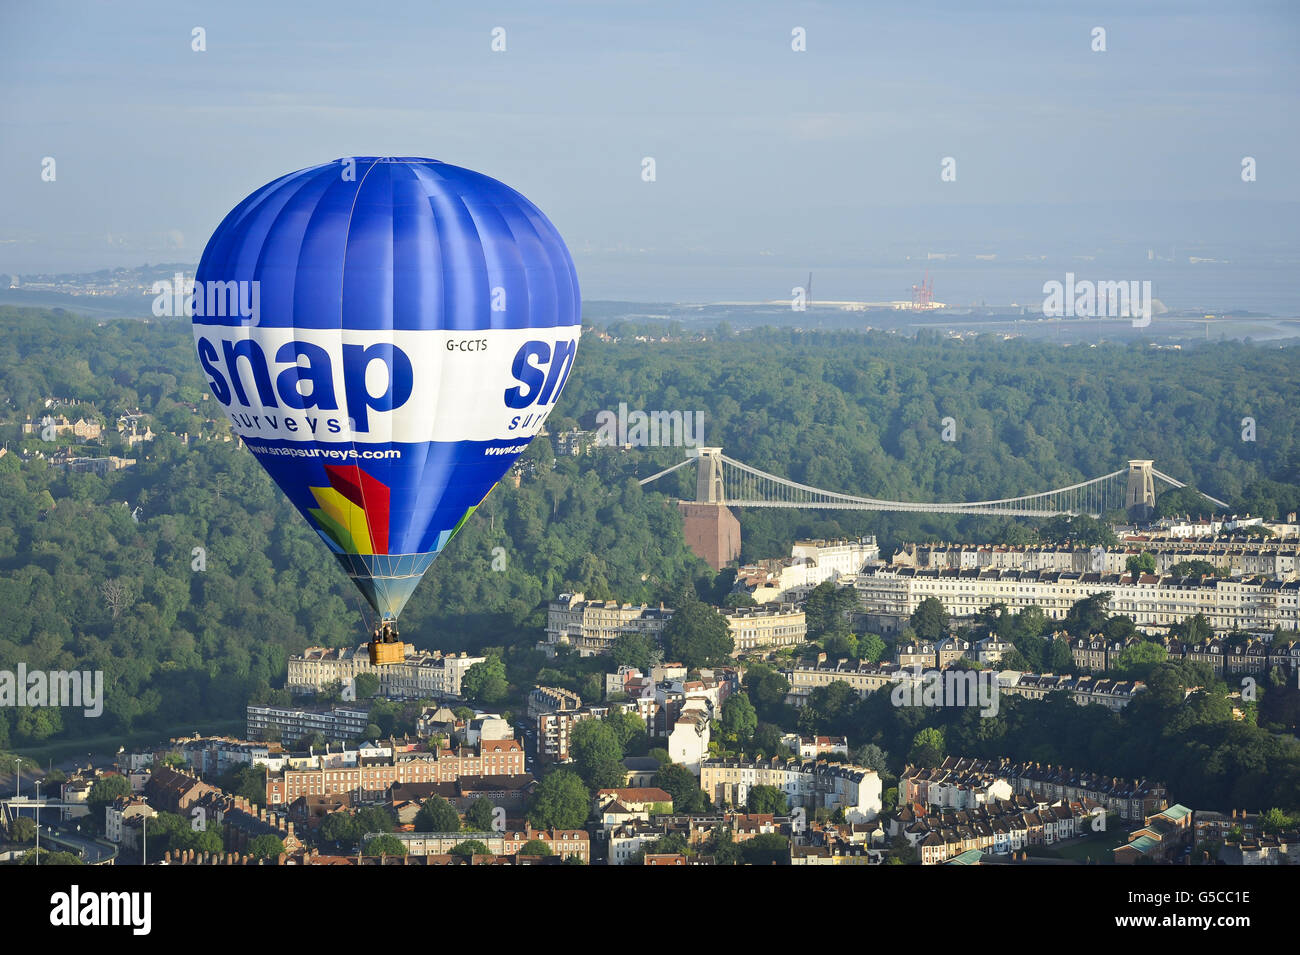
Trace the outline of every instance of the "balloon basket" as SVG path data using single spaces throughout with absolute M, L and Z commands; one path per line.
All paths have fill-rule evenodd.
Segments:
M 403 642 L 387 642 L 371 641 L 369 645 L 369 654 L 372 665 L 377 666 L 389 665 L 403 662 L 405 658 L 405 646 Z

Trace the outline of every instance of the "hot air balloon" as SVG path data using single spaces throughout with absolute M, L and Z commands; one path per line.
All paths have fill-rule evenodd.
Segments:
M 573 368 L 580 331 L 580 295 L 572 258 L 554 226 L 531 202 L 505 184 L 477 172 L 431 159 L 355 157 L 296 171 L 253 192 L 226 216 L 203 250 L 190 303 L 198 358 L 214 395 L 243 441 L 328 547 L 379 617 L 370 655 L 377 664 L 402 658 L 395 623 L 423 574 L 544 424 Z

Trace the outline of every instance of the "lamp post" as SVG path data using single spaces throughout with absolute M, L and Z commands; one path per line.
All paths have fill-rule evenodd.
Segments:
M 39 819 L 40 797 L 40 781 L 35 782 L 36 792 L 35 823 L 36 821 L 35 836 L 36 866 L 39 866 L 39 839 L 40 823 Z
M 21 778 L 21 758 L 15 758 L 13 761 L 16 767 L 16 782 L 15 799 L 20 798 Z

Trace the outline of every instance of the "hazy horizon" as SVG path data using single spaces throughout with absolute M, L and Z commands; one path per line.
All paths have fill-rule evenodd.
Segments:
M 941 301 L 1019 300 L 1068 268 L 1171 283 L 1161 297 L 1179 304 L 1300 311 L 1289 285 L 1299 260 L 1300 184 L 1286 170 L 1300 143 L 1295 122 L 1300 14 L 1287 4 L 1101 3 L 1082 14 L 1013 1 L 976 11 L 948 1 L 869 11 L 832 3 L 752 4 L 741 15 L 677 2 L 627 10 L 584 1 L 540 9 L 513 2 L 481 12 L 395 2 L 379 16 L 339 2 L 321 2 L 305 13 L 239 2 L 213 11 L 146 2 L 127 9 L 56 4 L 10 10 L 0 74 L 11 95 L 0 105 L 4 223 L 0 225 L 0 273 L 74 272 L 163 261 L 196 261 L 220 218 L 253 189 L 288 171 L 350 155 L 425 155 L 477 169 L 520 189 L 554 221 L 572 251 L 586 298 L 655 302 L 782 299 L 812 271 L 819 299 L 903 299 L 928 268 Z M 1147 275 L 1148 252 L 1182 261 Z M 1240 164 L 1247 155 L 1257 162 L 1257 180 L 1244 183 Z M 940 181 L 943 158 L 955 158 L 956 181 Z M 1094 26 L 1106 29 L 1106 52 L 1091 50 Z M 41 181 L 44 157 L 56 160 L 56 181 Z M 206 30 L 204 52 L 191 50 L 193 28 Z M 795 27 L 806 30 L 806 51 L 791 50 Z M 655 159 L 655 182 L 642 181 L 643 158 Z M 491 50 L 495 27 L 505 29 L 505 52 Z M 1191 267 L 1188 255 L 1220 261 Z M 79 29 L 63 29 L 74 10 Z

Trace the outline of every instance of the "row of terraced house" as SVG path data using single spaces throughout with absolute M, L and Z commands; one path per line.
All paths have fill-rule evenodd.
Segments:
M 853 581 L 861 605 L 873 626 L 890 633 L 899 630 L 924 599 L 936 598 L 953 618 L 972 618 L 989 605 L 1000 603 L 1015 613 L 1030 606 L 1040 607 L 1049 620 L 1062 621 L 1077 602 L 1103 593 L 1110 594 L 1109 613 L 1129 616 L 1140 629 L 1163 631 L 1201 613 L 1215 632 L 1300 630 L 1300 580 L 1280 580 L 1270 577 L 1176 577 L 1167 575 L 998 570 L 920 570 L 912 568 L 867 567 Z
M 862 697 L 901 682 L 922 682 L 934 671 L 892 663 L 858 663 L 841 660 L 833 664 L 821 662 L 796 666 L 782 672 L 791 685 L 785 701 L 797 707 L 804 706 L 814 689 L 836 682 L 844 682 Z M 1143 682 L 1083 676 L 1026 673 L 1019 671 L 1006 670 L 998 673 L 998 693 L 1040 700 L 1052 691 L 1065 691 L 1080 705 L 1097 704 L 1118 712 L 1147 688 Z
M 1168 807 L 1165 784 L 1144 779 L 1128 780 L 1035 762 L 1014 763 L 1007 759 L 980 759 L 950 756 L 940 766 L 931 768 L 907 766 L 899 780 L 899 806 L 908 804 L 963 809 L 981 805 L 992 799 L 1004 799 L 1014 795 L 1028 795 L 1052 804 L 1062 800 L 1071 803 L 1087 799 L 1126 820 L 1141 820 Z
M 1181 539 L 1134 539 L 1113 547 L 981 545 L 942 545 L 908 544 L 894 554 L 890 562 L 893 567 L 908 567 L 924 570 L 1000 570 L 1122 574 L 1127 572 L 1129 559 L 1145 553 L 1152 555 L 1157 573 L 1168 573 L 1177 564 L 1193 561 L 1205 561 L 1233 576 L 1261 575 L 1283 579 L 1293 578 L 1300 567 L 1300 545 L 1293 539 L 1272 541 L 1247 541 L 1237 540 L 1189 541 Z
M 1165 648 L 1169 659 L 1206 663 L 1218 674 L 1264 674 L 1278 666 L 1293 676 L 1300 672 L 1300 640 L 1268 640 L 1243 636 L 1208 638 L 1199 642 L 1190 642 L 1167 636 L 1155 641 Z M 1120 652 L 1142 641 L 1136 636 L 1124 641 L 1108 640 L 1101 634 L 1071 640 L 1071 652 L 1076 667 L 1094 672 L 1100 672 L 1115 667 Z
M 1036 795 L 1018 794 L 990 800 L 968 808 L 928 807 L 924 812 L 905 805 L 891 821 L 889 833 L 892 838 L 902 835 L 917 851 L 922 865 L 938 864 L 972 850 L 1002 855 L 1036 846 L 1048 846 L 1089 834 L 1101 806 L 1089 798 L 1049 800 Z

